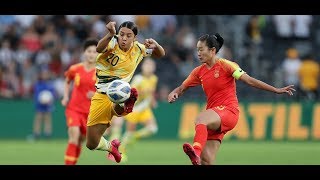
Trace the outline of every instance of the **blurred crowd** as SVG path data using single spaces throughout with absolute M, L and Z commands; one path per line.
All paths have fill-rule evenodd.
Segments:
M 225 39 L 225 43 L 218 56 L 235 61 L 250 75 L 276 86 L 281 86 L 287 84 L 295 84 L 299 90 L 296 95 L 296 100 L 314 100 L 318 99 L 319 64 L 320 54 L 317 50 L 320 44 L 320 17 L 315 15 L 202 15 L 196 16 L 192 15 L 0 15 L 0 98 L 31 98 L 33 94 L 33 88 L 39 77 L 40 71 L 45 69 L 50 76 L 53 84 L 60 97 L 63 93 L 64 72 L 69 66 L 82 60 L 82 42 L 89 37 L 101 38 L 107 33 L 104 25 L 111 20 L 117 22 L 117 26 L 127 20 L 133 21 L 139 26 L 138 40 L 142 42 L 146 38 L 154 38 L 166 49 L 166 57 L 156 60 L 157 68 L 156 73 L 159 78 L 157 93 L 159 101 L 166 100 L 167 94 L 187 77 L 193 68 L 199 65 L 197 58 L 196 43 L 199 36 L 205 33 L 212 34 L 218 32 Z M 251 100 L 278 99 L 282 98 L 271 93 L 258 91 L 239 82 L 238 87 L 239 100 Z M 200 86 L 187 92 L 183 98 L 188 99 L 205 99 Z

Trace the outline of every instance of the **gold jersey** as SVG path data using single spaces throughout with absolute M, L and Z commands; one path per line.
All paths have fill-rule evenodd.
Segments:
M 126 52 L 120 49 L 117 39 L 117 36 L 112 37 L 112 38 L 103 52 L 98 54 L 96 60 L 96 74 L 97 76 L 96 87 L 98 91 L 103 92 L 105 91 L 106 84 L 116 79 L 120 79 L 125 81 L 129 83 L 137 67 L 144 57 L 151 56 L 152 52 L 152 49 L 147 49 L 144 44 L 139 43 L 138 41 L 134 41 L 133 46 Z
M 143 76 L 142 74 L 138 74 L 134 76 L 132 80 L 131 87 L 135 87 L 139 93 L 139 95 L 136 103 L 137 105 L 141 102 L 145 100 L 148 100 L 151 104 L 151 101 L 154 95 L 153 93 L 155 92 L 157 86 L 158 78 L 156 75 L 153 75 L 149 77 Z

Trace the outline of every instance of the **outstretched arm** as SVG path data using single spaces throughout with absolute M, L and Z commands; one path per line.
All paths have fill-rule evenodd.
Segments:
M 256 79 L 252 77 L 247 74 L 243 74 L 239 79 L 246 83 L 247 84 L 253 87 L 264 90 L 272 92 L 279 94 L 288 93 L 286 94 L 293 95 L 293 91 L 297 91 L 293 88 L 294 86 L 295 85 L 290 85 L 285 87 L 279 88 L 274 87 L 262 81 Z
M 175 102 L 177 98 L 178 99 L 188 88 L 189 87 L 183 87 L 185 86 L 181 85 L 179 86 L 172 91 L 168 96 L 168 102 L 171 103 Z
M 98 53 L 102 53 L 106 48 L 108 45 L 108 44 L 112 38 L 116 33 L 116 29 L 115 28 L 116 22 L 110 21 L 112 22 L 109 22 L 106 26 L 107 30 L 109 31 L 107 35 L 106 35 L 99 41 L 97 45 L 96 50 Z
M 146 39 L 144 45 L 147 47 L 145 48 L 152 49 L 153 49 L 152 56 L 152 58 L 160 58 L 164 56 L 165 56 L 165 51 L 163 47 L 157 43 L 154 39 L 150 38 L 151 39 Z

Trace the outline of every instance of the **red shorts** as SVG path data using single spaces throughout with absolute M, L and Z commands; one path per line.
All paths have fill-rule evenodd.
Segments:
M 219 140 L 220 142 L 221 143 L 224 136 L 227 132 L 233 129 L 236 125 L 238 121 L 239 117 L 239 110 L 237 110 L 237 109 L 224 106 L 217 106 L 219 107 L 210 108 L 213 110 L 220 116 L 221 122 L 221 127 L 219 131 L 208 129 L 208 135 L 207 140 Z
M 66 109 L 65 113 L 66 117 L 66 121 L 67 127 L 71 127 L 76 126 L 80 128 L 80 131 L 82 135 L 86 135 L 86 127 L 88 115 L 88 113 L 81 113 L 73 110 L 67 109 Z

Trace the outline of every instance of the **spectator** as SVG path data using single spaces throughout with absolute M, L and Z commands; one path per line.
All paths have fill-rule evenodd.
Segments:
M 48 69 L 44 68 L 42 68 L 39 73 L 39 78 L 37 82 L 35 83 L 34 88 L 34 93 L 33 91 L 34 96 L 35 114 L 33 124 L 33 129 L 32 134 L 28 136 L 29 141 L 30 140 L 36 140 L 40 138 L 42 134 L 42 123 L 44 126 L 43 134 L 45 138 L 50 138 L 52 135 L 52 113 L 54 110 L 54 102 L 57 98 L 57 97 L 49 72 L 48 74 Z
M 300 84 L 301 98 L 308 100 L 317 100 L 319 97 L 318 88 L 319 90 L 319 84 L 320 68 L 319 64 L 312 55 L 307 55 L 309 56 L 304 57 L 300 67 L 298 70 L 300 80 Z
M 300 67 L 301 63 L 297 49 L 293 48 L 289 48 L 286 52 L 286 57 L 283 62 L 282 64 L 283 74 L 283 78 L 284 84 L 292 84 L 296 86 L 297 88 L 299 85 L 299 80 L 298 71 Z

